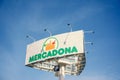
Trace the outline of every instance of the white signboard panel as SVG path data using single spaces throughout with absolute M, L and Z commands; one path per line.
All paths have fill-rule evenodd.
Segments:
M 84 34 L 83 30 L 79 30 L 79 31 L 70 32 L 57 35 L 46 38 L 43 39 L 32 43 L 28 45 L 27 46 L 26 60 L 25 64 L 27 65 L 32 63 L 43 61 L 49 59 L 55 58 L 58 57 L 62 57 L 67 55 L 71 55 L 75 54 L 84 53 Z

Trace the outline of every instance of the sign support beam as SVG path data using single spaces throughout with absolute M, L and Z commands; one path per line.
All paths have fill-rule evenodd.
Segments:
M 59 80 L 64 80 L 64 65 L 60 65 L 59 77 Z

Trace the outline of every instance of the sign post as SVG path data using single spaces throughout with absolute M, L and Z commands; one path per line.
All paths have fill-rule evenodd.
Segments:
M 65 69 L 64 65 L 60 65 L 60 69 L 59 74 L 60 72 L 59 76 L 59 80 L 64 80 L 64 67 Z
M 79 31 L 70 32 L 57 35 L 52 36 L 52 34 L 50 37 L 39 40 L 32 43 L 28 45 L 27 44 L 26 58 L 25 65 L 36 69 L 52 72 L 56 72 L 55 75 L 59 77 L 59 80 L 64 80 L 64 76 L 67 74 L 72 75 L 79 75 L 81 73 L 85 66 L 86 61 L 84 47 L 84 32 L 83 30 L 79 30 Z

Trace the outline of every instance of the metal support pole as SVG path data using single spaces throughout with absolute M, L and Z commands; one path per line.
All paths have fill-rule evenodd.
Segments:
M 59 80 L 64 80 L 64 68 L 65 66 L 64 65 L 60 65 L 59 78 Z
M 72 28 L 71 24 L 67 24 L 68 26 L 69 28 L 70 26 L 70 32 L 72 32 Z
M 51 37 L 52 35 L 52 33 L 47 29 L 45 29 L 43 30 L 48 32 Z
M 29 38 L 35 42 L 36 41 L 35 38 L 29 35 L 27 35 L 26 38 Z

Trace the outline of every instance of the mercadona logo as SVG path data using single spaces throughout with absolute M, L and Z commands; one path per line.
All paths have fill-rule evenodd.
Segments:
M 42 49 L 45 53 L 45 51 L 49 51 L 55 49 L 57 49 L 59 44 L 57 39 L 55 37 L 52 37 L 48 38 L 43 44 Z
M 70 55 L 78 52 L 78 50 L 76 46 L 74 46 L 62 47 L 62 46 L 58 48 L 59 44 L 57 39 L 55 37 L 51 37 L 47 39 L 43 44 L 42 48 L 42 52 L 40 53 L 38 53 L 34 55 L 29 57 L 29 61 L 30 63 L 38 60 L 43 60 L 55 57 L 57 57 L 66 55 Z

